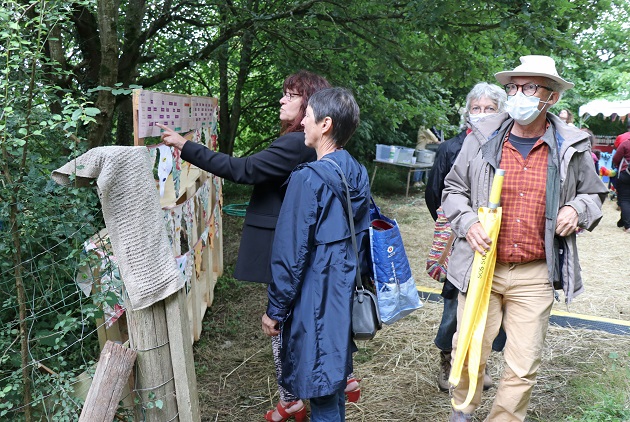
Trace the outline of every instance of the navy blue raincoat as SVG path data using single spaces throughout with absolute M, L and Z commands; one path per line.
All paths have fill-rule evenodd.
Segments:
M 356 260 L 350 237 L 345 189 L 339 171 L 335 165 L 324 159 L 296 167 L 290 177 L 285 198 L 279 216 L 273 247 L 271 268 L 273 281 L 269 286 L 267 316 L 280 322 L 282 374 L 279 383 L 300 398 L 320 397 L 337 393 L 346 386 L 346 376 L 352 372 L 352 353 L 357 350 L 351 336 L 351 317 L 352 295 L 355 285 Z M 349 184 L 362 273 L 369 274 L 369 212 L 370 190 L 367 170 L 343 149 L 326 155 L 338 164 L 343 171 Z

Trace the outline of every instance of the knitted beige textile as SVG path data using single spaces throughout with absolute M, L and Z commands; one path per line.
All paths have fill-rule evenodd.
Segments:
M 113 146 L 94 148 L 53 172 L 51 177 L 60 185 L 71 185 L 70 175 L 76 173 L 77 184 L 84 186 L 89 183 L 89 179 L 96 179 L 103 215 L 114 253 L 117 258 L 122 278 L 133 309 L 141 309 L 165 298 L 181 288 L 185 281 L 178 271 L 167 234 L 157 189 L 153 177 L 151 159 L 147 147 L 134 147 Z

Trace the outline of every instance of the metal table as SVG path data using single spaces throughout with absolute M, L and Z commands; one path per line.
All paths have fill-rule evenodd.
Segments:
M 389 165 L 406 168 L 408 169 L 406 191 L 407 198 L 411 179 L 411 174 L 418 171 L 427 171 L 432 168 L 433 164 L 425 163 L 414 163 L 416 164 L 406 163 L 392 162 L 380 160 L 374 160 L 375 165 L 374 170 L 371 181 L 371 185 L 373 185 L 374 180 L 378 167 L 382 165 Z

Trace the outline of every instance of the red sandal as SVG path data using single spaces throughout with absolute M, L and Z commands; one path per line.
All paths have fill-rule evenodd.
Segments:
M 359 401 L 361 392 L 360 387 L 360 386 L 361 385 L 357 385 L 357 387 L 352 390 L 348 391 L 345 391 L 346 399 L 349 402 L 355 403 Z M 347 385 L 351 384 L 353 382 L 357 382 L 357 384 L 359 383 L 359 379 L 351 378 L 347 380 Z
M 300 409 L 293 413 L 289 413 L 286 409 L 291 407 L 298 403 L 297 401 L 288 403 L 286 406 L 283 406 L 281 402 L 278 402 L 276 409 L 271 410 L 266 413 L 264 417 L 266 421 L 273 422 L 273 414 L 274 410 L 277 410 L 279 414 L 282 418 L 279 422 L 285 422 L 293 417 L 296 422 L 304 422 L 306 419 L 306 408 L 303 404 Z

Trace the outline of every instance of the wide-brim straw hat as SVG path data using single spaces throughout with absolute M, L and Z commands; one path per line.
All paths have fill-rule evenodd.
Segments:
M 509 83 L 512 77 L 519 76 L 536 76 L 545 77 L 554 81 L 561 85 L 563 91 L 573 88 L 574 84 L 560 77 L 556 69 L 555 62 L 553 58 L 547 56 L 537 55 L 530 55 L 520 57 L 521 64 L 511 71 L 504 71 L 496 73 L 495 76 L 499 83 L 502 85 Z

